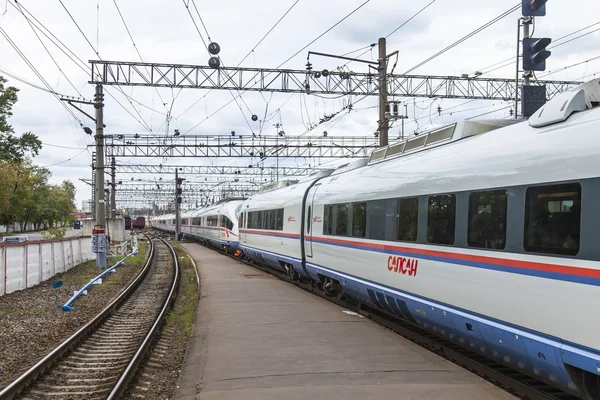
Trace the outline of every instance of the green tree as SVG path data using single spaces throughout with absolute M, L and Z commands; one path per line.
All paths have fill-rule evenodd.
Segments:
M 27 153 L 29 153 L 33 156 L 37 155 L 43 144 L 36 135 L 30 132 L 24 133 L 20 136 L 16 135 L 13 128 L 8 122 L 8 117 L 12 116 L 12 108 L 18 99 L 17 92 L 20 90 L 13 86 L 4 87 L 7 81 L 4 77 L 0 76 L 0 161 L 11 161 L 20 162 L 24 160 Z

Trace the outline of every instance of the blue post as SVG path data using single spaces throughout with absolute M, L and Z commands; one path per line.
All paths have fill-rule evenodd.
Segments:
M 63 285 L 62 281 L 58 281 L 54 283 L 53 283 L 52 287 L 57 289 L 56 298 L 56 311 L 58 311 L 58 299 L 60 291 L 60 287 Z
M 120 260 L 114 265 L 103 272 L 94 278 L 88 283 L 73 295 L 62 307 L 63 311 L 67 311 L 71 312 L 73 308 L 69 305 L 76 299 L 90 286 L 96 281 L 101 278 L 105 275 L 124 262 L 126 258 L 135 255 L 138 251 L 138 247 L 137 236 L 134 236 L 134 244 L 132 250 L 132 252 Z

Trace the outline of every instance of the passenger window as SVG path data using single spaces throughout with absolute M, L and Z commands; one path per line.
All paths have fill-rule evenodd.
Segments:
M 386 209 L 386 204 L 387 200 L 375 200 L 367 202 L 368 226 L 368 238 L 378 240 L 385 240 L 387 222 Z
M 325 205 L 324 208 L 324 212 L 323 233 L 325 235 L 332 235 L 333 233 L 333 206 L 329 205 Z
M 399 199 L 397 205 L 398 209 L 397 230 L 397 240 L 415 242 L 417 239 L 418 217 L 418 198 L 408 198 L 404 199 Z
M 311 206 L 308 207 L 307 219 L 306 224 L 307 222 L 307 233 L 310 233 L 311 225 L 312 214 L 311 213 Z
M 455 238 L 455 225 L 456 199 L 456 195 L 438 195 L 434 196 L 430 196 L 428 200 L 427 240 L 429 243 L 453 245 Z
M 352 206 L 353 219 L 352 220 L 352 237 L 365 237 L 366 231 L 366 214 L 367 204 L 363 202 L 364 203 L 353 203 Z
M 579 183 L 534 187 L 528 188 L 526 192 L 525 226 L 524 245 L 525 251 L 567 255 L 576 255 L 579 250 L 581 209 L 581 187 Z
M 335 234 L 339 236 L 348 236 L 348 204 L 341 204 L 335 206 L 336 210 L 336 221 Z
M 279 209 L 277 210 L 276 219 L 276 230 L 283 230 L 284 216 L 284 209 Z
M 507 190 L 492 190 L 494 191 L 474 192 L 469 195 L 469 209 L 468 232 L 467 242 L 470 247 L 497 249 L 504 249 L 506 241 L 507 199 Z

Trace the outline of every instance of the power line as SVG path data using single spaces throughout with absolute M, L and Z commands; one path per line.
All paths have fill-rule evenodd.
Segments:
M 294 4 L 290 7 L 288 9 L 279 19 L 269 30 L 248 53 L 237 65 L 237 67 L 251 54 L 256 50 L 256 49 L 287 15 L 295 6 L 300 0 L 296 0 Z M 201 97 L 177 117 L 178 118 L 186 113 L 209 94 L 214 90 L 210 89 L 205 95 Z M 185 0 L 184 1 L 185 6 Z M 202 35 L 201 36 L 202 39 Z
M 408 74 L 418 68 L 436 58 L 442 54 L 450 50 L 494 24 L 512 13 L 522 6 L 520 2 L 519 3 L 480 27 L 443 49 L 403 73 Z
M 413 19 L 415 18 L 433 4 L 437 0 L 433 0 L 425 6 L 407 20 L 404 22 L 385 37 L 388 38 L 397 31 L 403 27 L 407 24 Z
M 69 16 L 89 45 L 100 59 L 100 55 L 88 39 L 84 32 L 81 29 L 78 24 L 73 17 L 62 1 L 63 0 L 59 0 L 60 3 Z
M 191 0 L 195 10 L 204 29 L 207 35 L 209 42 L 212 42 L 212 40 L 210 37 L 210 35 L 199 12 L 194 0 Z
M 208 45 L 205 40 L 194 18 L 190 10 L 189 9 L 189 0 L 186 4 L 186 0 L 182 0 L 184 5 L 185 6 L 192 21 L 196 29 L 196 30 L 200 37 L 204 45 L 204 47 L 208 52 Z
M 73 22 L 88 44 L 100 60 L 102 60 L 98 52 L 94 47 L 85 34 L 81 29 L 69 11 L 61 0 L 59 1 Z M 135 120 L 141 124 L 144 128 L 150 132 L 152 132 L 148 125 L 137 109 L 132 104 L 131 100 L 128 100 L 132 106 L 134 110 L 138 115 L 140 119 L 139 120 L 134 117 Z M 121 103 L 117 101 L 115 97 L 107 91 L 107 92 L 117 103 L 120 106 L 129 114 L 133 116 L 130 111 L 125 108 Z M 129 99 L 129 97 L 124 92 L 122 88 L 116 88 L 123 94 Z M 46 27 L 45 29 L 49 31 Z M 81 63 L 83 61 L 80 59 Z
M 80 155 L 85 151 L 88 149 L 84 149 L 78 153 L 70 158 L 67 159 L 59 162 L 47 165 L 42 166 L 40 167 L 44 168 L 50 167 L 66 163 L 67 162 L 72 160 Z
M 340 20 L 333 25 L 295 53 L 276 67 L 279 68 L 285 64 L 312 44 L 318 40 L 333 29 L 352 15 L 368 3 L 371 1 L 367 0 L 354 9 Z M 219 112 L 233 102 L 237 98 L 235 97 L 222 106 L 216 111 L 202 121 L 198 123 L 188 130 L 187 129 L 186 134 L 201 124 L 214 115 Z M 256 74 L 252 79 L 256 77 Z M 241 94 L 237 96 L 238 98 Z
M 19 48 L 16 44 L 4 30 L 4 29 L 0 27 L 0 34 L 2 34 L 11 46 L 23 60 L 32 70 L 36 75 L 44 84 L 47 87 L 48 91 L 54 95 L 60 103 L 67 111 L 71 116 L 79 122 L 82 127 L 83 125 L 77 116 L 62 102 L 57 94 L 43 77 L 40 73 Z
M 361 4 L 329 28 L 307 44 L 275 68 L 279 68 L 285 64 L 303 51 L 318 40 L 324 36 L 355 13 L 371 1 L 367 0 Z
M 125 28 L 132 43 L 134 48 L 138 55 L 141 61 L 144 62 L 143 58 L 134 40 L 126 22 L 125 22 L 124 18 L 116 1 L 117 0 L 113 0 L 113 2 L 116 8 Z M 168 114 L 168 109 L 167 109 L 165 104 L 166 104 L 162 98 L 156 87 L 155 86 L 155 90 L 167 112 Z
M 28 18 L 27 20 L 28 24 L 39 41 L 60 72 L 65 78 L 74 90 L 78 93 L 80 97 L 84 97 L 75 86 L 69 78 L 64 72 L 56 60 L 52 55 L 49 50 L 36 31 L 31 22 Z M 19 6 L 21 5 L 17 3 L 15 3 Z
M 484 74 L 486 74 L 513 64 L 514 62 L 514 57 L 511 57 L 504 60 L 490 65 L 479 70 Z M 555 44 L 547 49 L 551 49 L 562 45 L 556 43 L 568 37 L 590 28 L 599 24 L 600 22 L 596 22 L 585 27 L 577 30 L 573 32 L 567 34 L 555 40 Z M 572 40 L 578 39 L 587 35 L 595 32 L 596 30 L 583 34 Z M 497 67 L 495 67 L 500 64 L 504 64 Z M 493 67 L 497 68 L 489 69 Z
M 56 93 L 54 92 L 29 81 L 23 78 L 22 78 L 15 74 L 1 67 L 0 68 L 0 72 L 3 74 L 32 87 L 43 91 L 49 93 Z M 62 97 L 66 97 L 68 96 L 57 93 L 57 94 Z
M 87 147 L 84 148 L 78 147 L 65 146 L 53 144 L 47 143 L 42 143 L 43 146 L 48 146 L 53 147 L 66 149 L 83 150 L 87 150 Z

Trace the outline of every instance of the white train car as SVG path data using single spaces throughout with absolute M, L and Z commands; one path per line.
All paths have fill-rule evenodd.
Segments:
M 290 181 L 277 182 L 274 186 L 262 188 L 260 193 L 245 201 L 242 207 L 243 217 L 240 224 L 240 246 L 245 256 L 256 261 L 284 271 L 293 276 L 297 272 L 303 273 L 301 267 L 302 253 L 300 238 L 303 197 L 310 186 L 314 184 L 321 175 L 312 175 L 306 182 Z
M 600 80 L 596 80 L 554 98 L 526 122 L 509 125 L 498 120 L 460 122 L 373 152 L 367 166 L 252 197 L 243 207 L 242 247 L 247 254 L 277 268 L 290 264 L 301 274 L 321 283 L 332 294 L 347 292 L 362 302 L 414 322 L 435 333 L 582 398 L 600 399 L 600 321 L 593 316 L 600 305 L 600 251 L 596 240 L 600 235 L 600 215 L 594 208 L 600 201 L 600 174 L 598 169 L 600 152 Z M 283 229 L 269 229 L 269 212 L 284 208 Z M 293 217 L 300 224 L 287 225 L 286 217 Z M 259 218 L 258 230 L 250 218 Z
M 185 235 L 208 243 L 229 252 L 233 252 L 238 249 L 239 239 L 238 217 L 244 200 L 236 200 L 226 199 L 212 206 L 200 209 L 189 214 L 188 218 L 184 219 L 185 225 Z
M 175 232 L 175 214 L 167 214 L 159 216 L 151 218 L 152 227 L 155 229 L 166 232 Z

